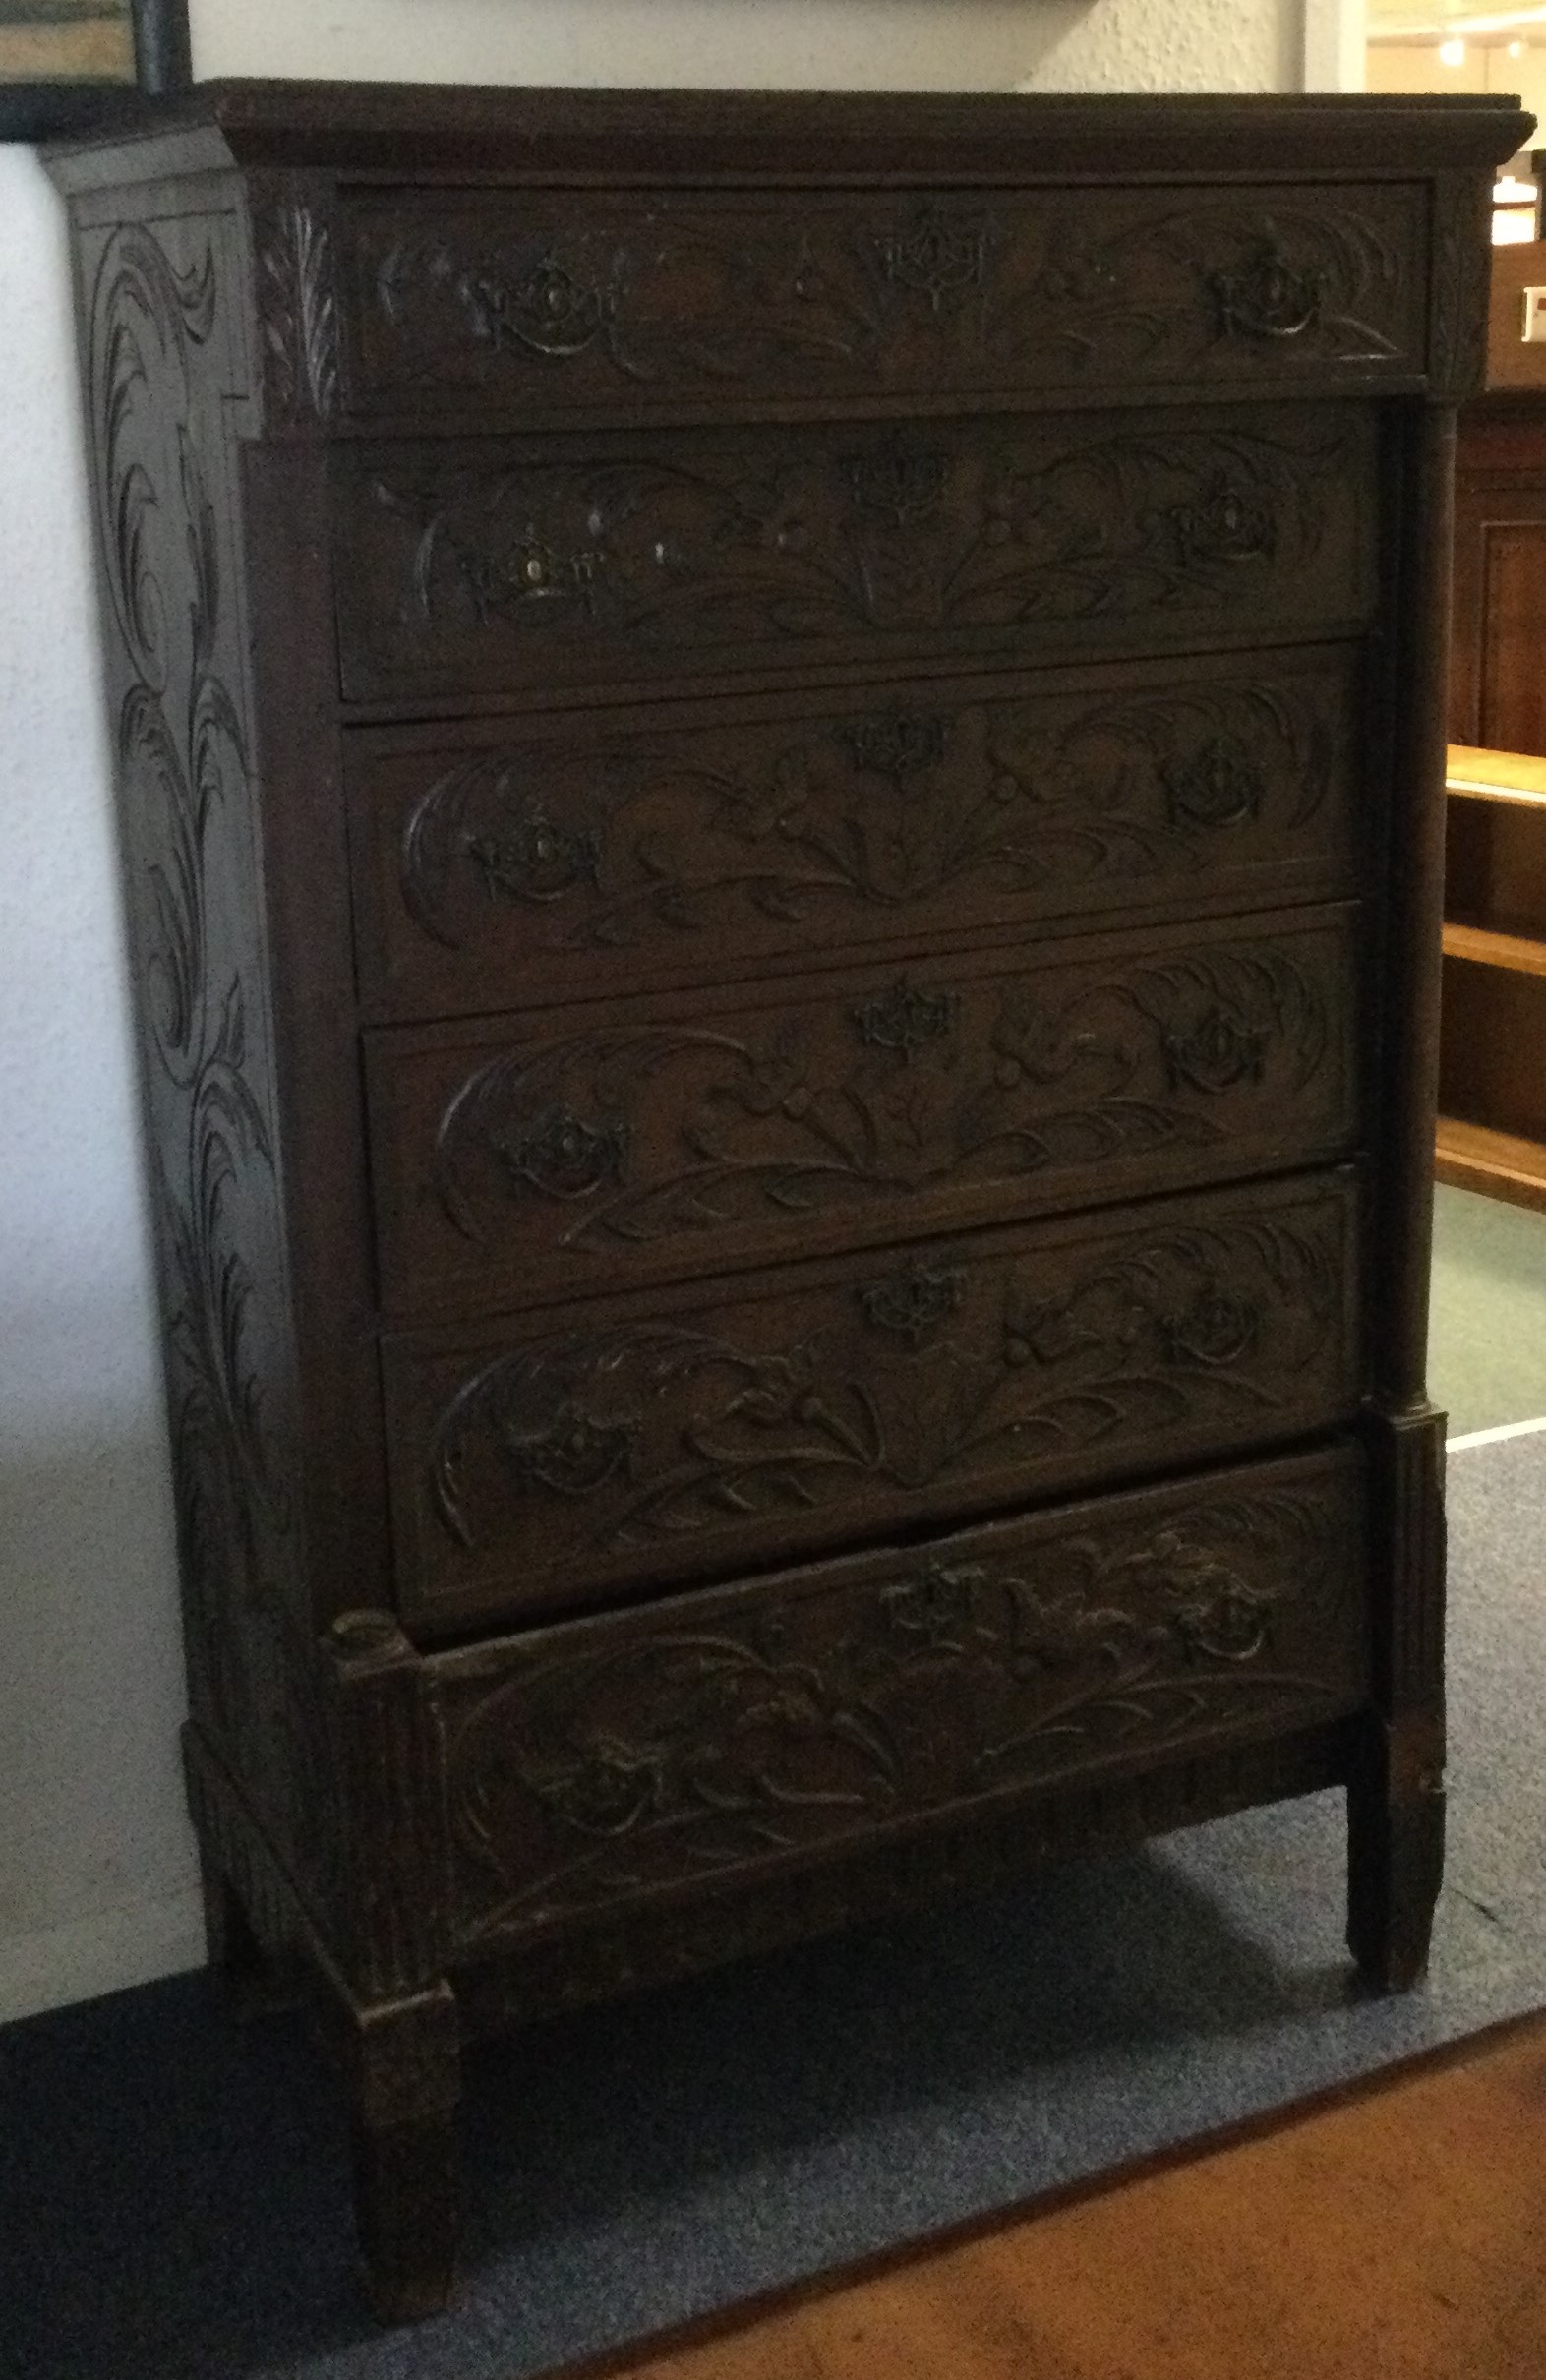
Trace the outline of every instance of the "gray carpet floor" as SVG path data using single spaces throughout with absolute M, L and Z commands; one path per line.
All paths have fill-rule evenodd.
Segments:
M 0 2375 L 29 2380 L 518 2380 L 851 2259 L 999 2210 L 1546 2002 L 1546 1434 L 1461 1452 L 1452 1458 L 1453 1825 L 1432 1975 L 1418 1993 L 1383 2003 L 1355 1995 L 1341 1944 L 1343 1855 L 1340 1796 L 1329 1795 L 1193 1830 L 1128 1856 L 1060 1867 L 995 1898 L 889 1925 L 502 2041 L 470 2059 L 463 2147 L 470 2222 L 464 2280 L 454 2311 L 409 2332 L 378 2333 L 355 2293 L 339 2107 L 301 2036 L 282 2020 L 234 2031 L 192 1976 L 35 2019 L 0 2033 Z

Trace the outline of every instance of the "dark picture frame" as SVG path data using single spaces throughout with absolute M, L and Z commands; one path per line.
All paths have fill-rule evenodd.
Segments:
M 0 141 L 40 142 L 80 132 L 98 122 L 109 108 L 121 105 L 136 92 L 158 93 L 186 89 L 192 80 L 188 0 L 128 0 L 135 65 L 135 79 L 0 82 Z

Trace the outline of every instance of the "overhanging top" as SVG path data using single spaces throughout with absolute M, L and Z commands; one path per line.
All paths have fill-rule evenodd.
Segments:
M 169 100 L 131 99 L 94 133 L 49 150 L 49 172 L 69 192 L 198 165 L 296 167 L 348 172 L 656 182 L 776 177 L 804 182 L 908 182 L 945 177 L 965 183 L 1250 176 L 1400 175 L 1495 166 L 1524 147 L 1534 123 L 1511 96 L 946 94 L 651 90 L 247 80 L 208 83 Z

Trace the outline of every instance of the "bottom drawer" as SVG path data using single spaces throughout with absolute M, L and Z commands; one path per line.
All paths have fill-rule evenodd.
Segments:
M 1081 1776 L 1141 1769 L 1188 1748 L 1315 1725 L 1356 1708 L 1366 1696 L 1366 1478 L 1361 1451 L 1349 1443 L 982 1525 L 917 1545 L 856 1555 L 434 1656 L 429 1664 L 443 1736 L 449 1823 L 453 1941 L 458 1955 L 653 1896 L 820 1856 L 825 1848 L 935 1822 L 981 1802 Z

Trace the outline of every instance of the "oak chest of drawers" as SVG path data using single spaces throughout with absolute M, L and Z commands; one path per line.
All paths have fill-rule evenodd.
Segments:
M 382 2303 L 405 2313 L 445 2293 L 453 2238 L 449 2131 L 461 2039 L 482 2026 L 642 1983 L 1061 1851 L 1338 1782 L 1349 1792 L 1352 1952 L 1387 1987 L 1421 1972 L 1442 1849 L 1442 1427 L 1423 1391 L 1437 968 L 1449 438 L 1481 360 L 1488 170 L 1524 137 L 1506 104 L 785 98 L 221 86 L 53 159 L 72 206 L 160 1254 L 192 1711 L 186 1752 L 218 1957 L 302 1956 L 339 2019 L 357 2091 L 361 2222 Z

